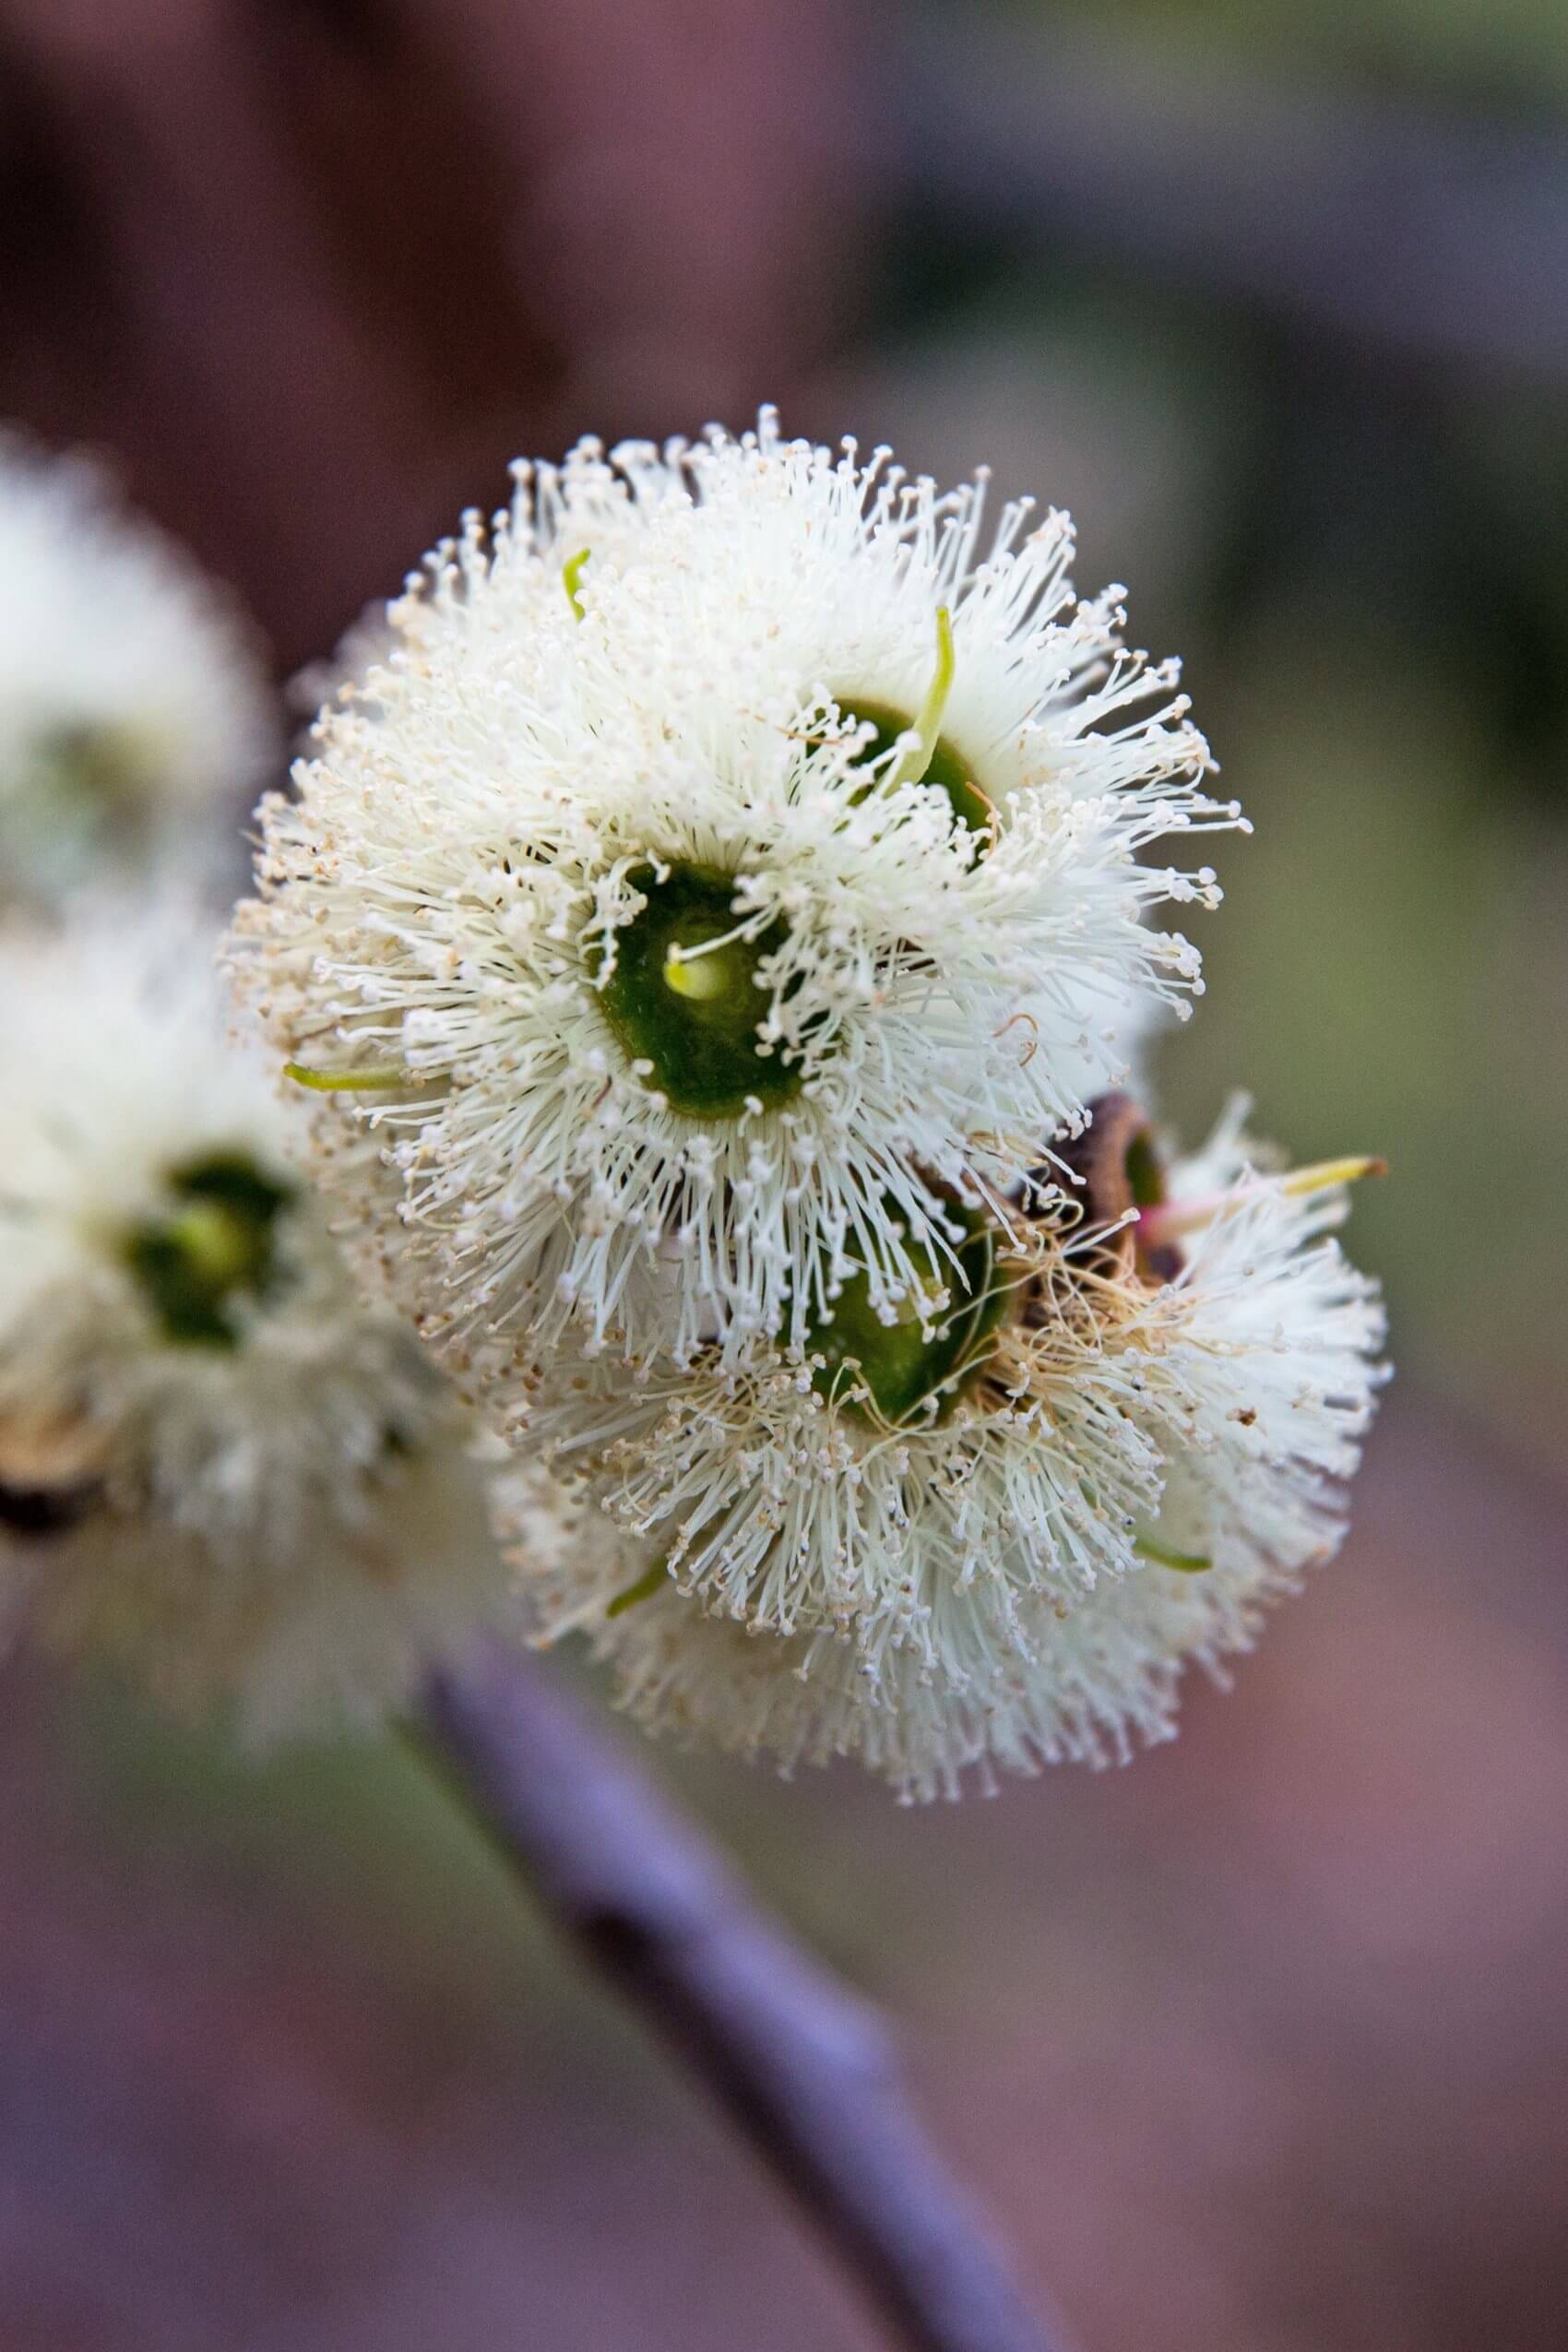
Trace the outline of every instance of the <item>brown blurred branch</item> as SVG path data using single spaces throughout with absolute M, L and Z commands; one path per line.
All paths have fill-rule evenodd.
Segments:
M 797 2201 L 832 2240 L 864 2290 L 915 2352 L 1048 2352 L 1048 2338 L 1030 2314 L 968 2198 L 946 2172 L 909 2104 L 892 2037 L 882 2016 L 806 1956 L 754 1905 L 708 1846 L 537 1667 L 495 1645 L 469 1669 L 437 1671 L 427 1686 L 424 1720 L 442 1762 L 509 1863 L 522 1873 L 558 1924 L 697 2074 Z

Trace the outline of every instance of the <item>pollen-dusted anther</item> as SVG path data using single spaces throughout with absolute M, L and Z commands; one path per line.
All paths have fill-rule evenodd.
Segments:
M 105 1452 L 103 1433 L 84 1417 L 57 1413 L 18 1412 L 0 1420 L 0 1528 L 17 1538 L 40 1538 L 65 1532 L 88 1516 L 101 1493 Z
M 869 1276 L 862 1270 L 846 1281 L 828 1315 L 813 1324 L 806 1342 L 809 1355 L 822 1359 L 812 1373 L 816 1392 L 859 1418 L 896 1426 L 909 1421 L 934 1427 L 947 1420 L 964 1389 L 966 1373 L 979 1371 L 1006 1305 L 1010 1289 L 999 1265 L 994 1229 L 981 1209 L 932 1200 L 932 1217 L 956 1229 L 949 1253 L 930 1243 L 916 1255 L 921 1285 L 898 1302 L 893 1322 L 883 1321 L 873 1306 Z
M 702 1119 L 738 1118 L 752 1099 L 770 1108 L 790 1099 L 802 1082 L 798 1064 L 765 1048 L 761 1030 L 771 1004 L 763 967 L 786 944 L 788 926 L 777 919 L 755 936 L 745 936 L 734 909 L 737 878 L 714 869 L 693 864 L 672 866 L 661 879 L 649 865 L 631 877 L 647 904 L 615 937 L 612 968 L 598 989 L 604 1016 L 630 1060 L 652 1064 L 648 1084 L 683 1115 Z
M 1080 1207 L 1081 1217 L 1074 1231 L 1088 1237 L 1103 1235 L 1093 1254 L 1106 1261 L 1104 1270 L 1133 1274 L 1154 1285 L 1175 1278 L 1182 1266 L 1181 1253 L 1171 1241 L 1152 1233 L 1143 1221 L 1144 1212 L 1156 1208 L 1165 1198 L 1164 1173 L 1149 1116 L 1129 1094 L 1116 1090 L 1098 1098 L 1090 1106 L 1090 1124 L 1079 1134 L 1055 1146 L 1055 1158 L 1077 1183 L 1070 1185 L 1067 1197 Z

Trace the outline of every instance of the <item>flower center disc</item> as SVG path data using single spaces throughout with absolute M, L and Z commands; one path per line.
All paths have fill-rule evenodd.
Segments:
M 967 766 L 947 738 L 939 735 L 921 780 L 925 786 L 944 792 L 955 816 L 980 838 L 979 856 L 983 857 L 989 845 L 994 816 L 993 805 L 969 777 Z M 848 726 L 870 725 L 875 731 L 858 755 L 856 765 L 868 764 L 892 753 L 899 738 L 909 732 L 913 721 L 892 707 L 871 702 L 858 702 L 851 706 L 841 706 L 841 716 Z
M 125 1259 L 172 1343 L 232 1348 L 239 1339 L 232 1307 L 239 1295 L 263 1296 L 276 1277 L 276 1218 L 293 1197 L 292 1189 L 267 1175 L 243 1154 L 216 1154 L 172 1172 L 168 1183 L 177 1204 L 167 1216 L 135 1228 L 123 1243 Z
M 712 1118 L 738 1117 L 751 1097 L 771 1108 L 797 1092 L 803 1074 L 776 1051 L 763 1051 L 758 1032 L 770 1001 L 758 968 L 788 938 L 788 925 L 776 920 L 757 938 L 736 939 L 735 877 L 716 869 L 683 864 L 659 881 L 651 866 L 636 869 L 630 879 L 648 903 L 616 936 L 614 968 L 599 994 L 604 1016 L 629 1057 L 652 1063 L 654 1083 L 674 1110 L 687 1116 Z
M 986 1341 L 1002 1318 L 1009 1293 L 997 1270 L 992 1228 L 980 1211 L 945 1205 L 947 1214 L 968 1236 L 956 1246 L 957 1265 L 926 1248 L 916 1256 L 921 1289 L 905 1297 L 891 1325 L 881 1321 L 872 1303 L 869 1277 L 862 1272 L 849 1278 L 834 1305 L 831 1319 L 812 1325 L 807 1348 L 825 1360 L 813 1372 L 813 1384 L 820 1394 L 863 1419 L 897 1424 L 919 1413 L 924 1426 L 945 1420 L 961 1395 L 963 1372 L 983 1360 Z M 948 1303 L 933 1314 L 934 1302 L 945 1292 Z M 869 1401 L 850 1394 L 858 1385 L 869 1392 Z

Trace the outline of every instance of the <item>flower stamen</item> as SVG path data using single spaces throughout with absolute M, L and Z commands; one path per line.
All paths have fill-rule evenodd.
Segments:
M 1139 1210 L 1136 1221 L 1141 1242 L 1147 1248 L 1162 1248 L 1185 1234 L 1204 1228 L 1261 1182 L 1286 1198 L 1298 1198 L 1389 1172 L 1387 1159 L 1370 1155 L 1345 1157 L 1307 1166 L 1280 1177 L 1248 1178 L 1246 1184 L 1175 1201 L 1163 1200 Z

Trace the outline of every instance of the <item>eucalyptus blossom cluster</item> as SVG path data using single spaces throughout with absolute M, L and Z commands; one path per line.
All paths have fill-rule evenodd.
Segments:
M 946 493 L 874 454 L 785 440 L 767 412 L 754 434 L 665 446 L 579 445 L 562 468 L 518 466 L 511 506 L 438 547 L 389 611 L 385 638 L 327 706 L 290 792 L 263 802 L 257 894 L 238 911 L 231 960 L 287 1087 L 312 1102 L 311 1158 L 350 1254 L 514 1450 L 497 1503 L 542 1638 L 583 1628 L 645 1721 L 793 1762 L 851 1752 L 914 1796 L 1064 1756 L 1099 1759 L 1170 1731 L 1182 1667 L 1244 1647 L 1265 1605 L 1335 1549 L 1376 1377 L 1380 1308 L 1333 1238 L 1358 1160 L 1286 1175 L 1232 1114 L 1196 1156 L 1177 1156 L 1141 1106 L 1140 1043 L 1202 991 L 1198 953 L 1175 924 L 1219 901 L 1206 837 L 1239 826 L 1169 665 L 1127 648 L 1121 589 L 1077 597 L 1069 518 L 1013 504 L 986 527 L 982 481 Z

